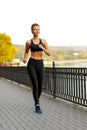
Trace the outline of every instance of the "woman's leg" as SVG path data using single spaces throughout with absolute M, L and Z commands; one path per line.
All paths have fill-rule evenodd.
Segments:
M 37 73 L 38 86 L 38 95 L 40 99 L 40 97 L 42 92 L 43 80 L 43 68 L 40 69 L 40 67 Z
M 36 113 L 42 113 L 41 109 L 40 108 L 39 102 L 39 98 L 41 94 L 42 89 L 43 77 L 43 63 L 41 59 L 41 61 L 35 60 L 30 60 L 28 63 L 27 67 L 30 78 L 33 86 L 33 95 L 35 102 L 35 107 L 36 105 L 35 109 Z
M 35 101 L 35 105 L 38 104 L 39 104 L 39 99 L 38 94 L 39 96 L 38 91 L 38 83 L 37 78 L 36 69 L 34 68 L 35 67 L 28 64 L 27 69 L 28 69 L 28 73 L 32 83 L 33 87 L 33 97 Z
M 43 61 L 41 61 L 37 67 L 37 75 L 38 87 L 38 95 L 40 99 L 40 97 L 42 92 L 43 80 L 44 69 L 43 65 Z

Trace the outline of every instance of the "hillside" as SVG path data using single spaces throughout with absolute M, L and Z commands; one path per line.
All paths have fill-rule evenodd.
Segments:
M 70 60 L 83 59 L 87 59 L 87 46 L 49 46 L 51 54 L 51 56 L 50 57 L 45 55 L 43 52 L 43 57 L 45 61 L 59 61 Z M 26 46 L 22 45 L 14 45 L 17 49 L 18 50 L 15 56 L 16 59 L 18 59 L 22 60 L 23 59 L 24 51 L 24 47 Z

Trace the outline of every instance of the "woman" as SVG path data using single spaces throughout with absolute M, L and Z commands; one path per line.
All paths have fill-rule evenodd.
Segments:
M 31 55 L 28 61 L 27 66 L 28 73 L 30 77 L 33 87 L 33 96 L 35 103 L 35 112 L 38 113 L 42 113 L 41 109 L 40 108 L 39 100 L 41 95 L 43 82 L 43 76 L 44 70 L 43 61 L 42 54 L 44 51 L 46 55 L 50 56 L 50 53 L 47 42 L 45 41 L 47 40 L 41 39 L 39 37 L 40 32 L 40 28 L 39 24 L 35 23 L 33 25 L 32 23 L 31 29 L 32 35 L 33 33 L 33 38 L 30 40 L 26 41 L 25 48 L 25 50 L 23 62 L 26 63 L 27 61 L 29 49 L 31 51 Z

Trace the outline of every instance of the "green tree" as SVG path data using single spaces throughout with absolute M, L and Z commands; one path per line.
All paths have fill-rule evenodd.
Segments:
M 4 62 L 13 60 L 14 56 L 15 55 L 17 50 L 15 46 L 13 46 L 11 40 L 10 36 L 5 33 L 1 34 L 3 33 L 0 33 L 0 63 L 3 63 Z

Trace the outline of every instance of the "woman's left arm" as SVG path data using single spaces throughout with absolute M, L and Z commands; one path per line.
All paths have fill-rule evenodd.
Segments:
M 42 43 L 43 45 L 40 44 L 39 47 L 42 48 L 46 55 L 47 54 L 49 57 L 50 55 L 50 51 L 46 40 L 42 39 Z

